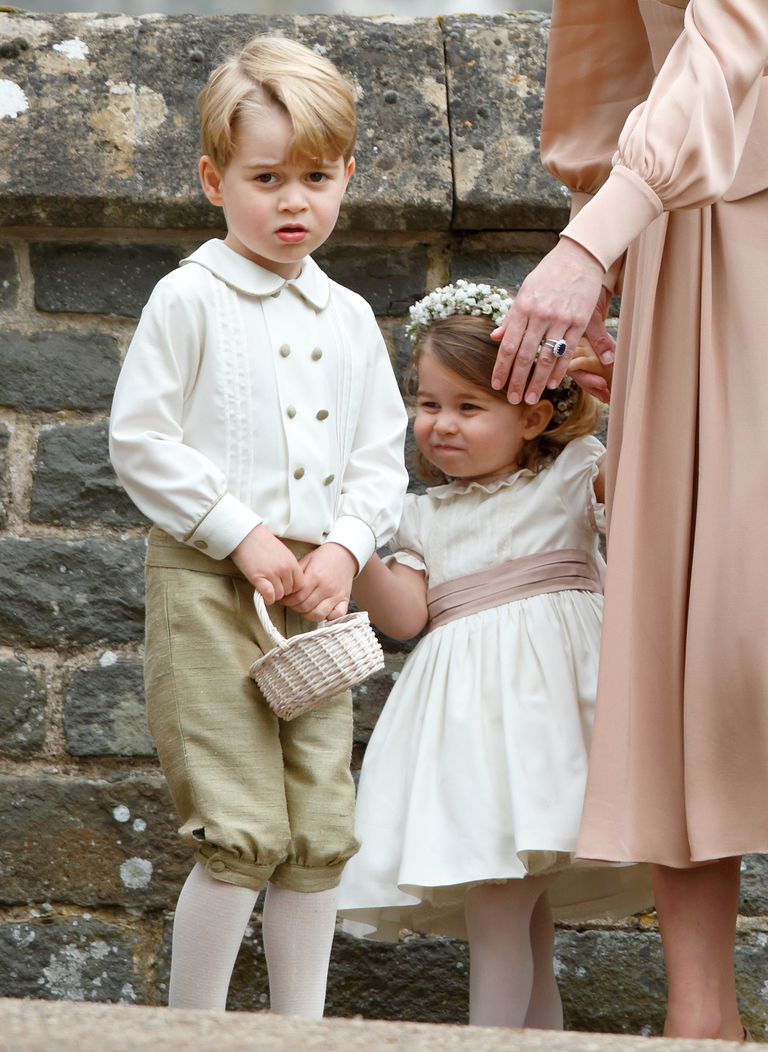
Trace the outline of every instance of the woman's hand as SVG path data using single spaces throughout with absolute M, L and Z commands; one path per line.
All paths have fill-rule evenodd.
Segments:
M 601 293 L 604 272 L 600 263 L 580 245 L 563 236 L 558 243 L 525 279 L 507 315 L 492 337 L 501 341 L 492 381 L 494 389 L 501 389 L 508 381 L 508 400 L 516 405 L 525 398 L 526 403 L 533 404 L 539 400 L 545 387 L 556 388 L 567 371 L 569 358 L 593 316 Z M 568 350 L 562 358 L 556 358 L 549 347 L 539 348 L 544 339 L 561 340 L 566 339 Z M 533 362 L 536 366 L 531 376 Z

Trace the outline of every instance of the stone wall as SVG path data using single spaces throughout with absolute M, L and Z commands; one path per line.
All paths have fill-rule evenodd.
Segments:
M 171 911 L 189 866 L 144 722 L 141 678 L 142 562 L 146 523 L 117 486 L 107 459 L 106 424 L 112 388 L 142 304 L 156 280 L 222 225 L 196 187 L 195 97 L 211 65 L 256 32 L 294 35 L 331 56 L 359 85 L 361 130 L 355 175 L 337 234 L 317 256 L 334 277 L 363 293 L 374 307 L 400 372 L 408 355 L 402 329 L 408 304 L 432 286 L 461 275 L 515 284 L 552 244 L 567 215 L 567 194 L 538 165 L 538 133 L 548 21 L 541 15 L 423 19 L 64 16 L 0 13 L 0 593 L 0 947 L 0 995 L 162 1004 L 166 992 Z M 598 922 L 558 932 L 557 960 L 570 1027 L 635 1032 L 659 1028 L 664 983 L 654 918 L 639 917 L 618 925 Z M 330 1014 L 458 1022 L 466 1018 L 467 956 L 464 944 L 413 936 L 394 948 L 337 938 L 328 990 Z M 757 1033 L 767 958 L 765 869 L 755 860 L 746 866 L 738 950 L 747 1020 Z M 237 965 L 230 1005 L 254 1010 L 266 1004 L 266 979 L 257 913 Z M 389 647 L 385 672 L 357 692 L 356 765 L 404 652 Z

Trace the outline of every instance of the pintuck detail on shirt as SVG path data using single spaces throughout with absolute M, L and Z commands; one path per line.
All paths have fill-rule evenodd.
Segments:
M 158 284 L 142 316 L 116 387 L 110 431 L 111 456 L 120 480 L 142 511 L 171 535 L 222 559 L 261 521 L 278 536 L 315 543 L 334 540 L 350 550 L 360 565 L 390 536 L 398 520 L 407 479 L 402 454 L 406 418 L 384 342 L 367 303 L 329 279 L 308 256 L 297 279 L 287 281 L 235 253 L 220 240 L 208 241 Z M 332 414 L 335 426 L 317 426 Z

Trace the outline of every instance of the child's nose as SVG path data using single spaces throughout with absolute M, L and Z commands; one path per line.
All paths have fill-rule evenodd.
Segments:
M 298 186 L 286 186 L 283 191 L 280 202 L 280 206 L 282 210 L 294 212 L 303 211 L 306 207 L 306 199 L 302 188 Z
M 437 430 L 443 433 L 452 433 L 456 431 L 456 422 L 452 413 L 441 413 L 438 417 L 435 424 Z

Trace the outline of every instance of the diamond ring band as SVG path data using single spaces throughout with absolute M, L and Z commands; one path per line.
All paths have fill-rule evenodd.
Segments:
M 563 339 L 543 339 L 540 344 L 541 347 L 547 347 L 551 348 L 553 355 L 557 358 L 563 357 L 567 351 L 567 342 Z

